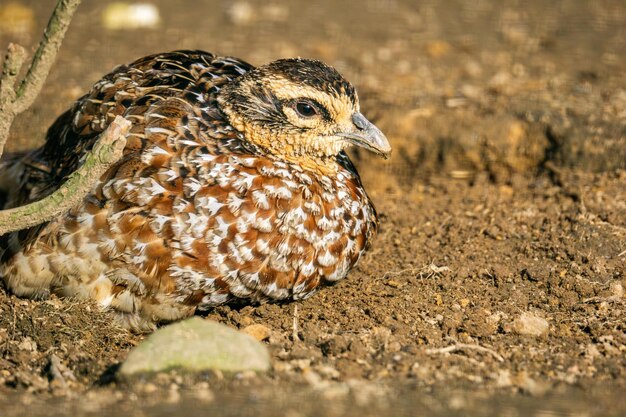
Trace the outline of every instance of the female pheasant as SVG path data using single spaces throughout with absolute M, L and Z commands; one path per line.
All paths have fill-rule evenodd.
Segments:
M 2 236 L 0 274 L 8 288 L 17 295 L 43 299 L 50 294 L 91 299 L 115 312 L 123 324 L 136 331 L 150 331 L 157 323 L 175 320 L 230 301 L 258 302 L 305 299 L 323 285 L 343 279 L 369 245 L 377 228 L 377 215 L 344 148 L 354 144 L 387 157 L 391 149 L 386 137 L 360 113 L 355 88 L 333 68 L 314 60 L 284 59 L 256 68 L 239 59 L 223 57 L 200 51 L 176 51 L 142 58 L 127 66 L 120 66 L 96 84 L 49 128 L 45 145 L 31 152 L 6 159 L 0 176 L 5 209 L 37 200 L 53 192 L 81 163 L 81 159 L 118 114 L 133 123 L 122 159 L 112 167 L 78 206 L 54 220 L 31 229 Z

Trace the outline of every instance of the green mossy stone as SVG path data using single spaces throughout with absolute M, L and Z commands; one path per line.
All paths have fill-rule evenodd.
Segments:
M 131 351 L 128 357 L 118 371 L 121 376 L 129 376 L 138 374 L 159 372 L 174 369 L 191 372 L 210 370 L 220 370 L 226 372 L 255 371 L 261 372 L 270 369 L 270 357 L 266 347 L 252 337 L 224 325 L 197 317 L 169 325 L 157 330 Z

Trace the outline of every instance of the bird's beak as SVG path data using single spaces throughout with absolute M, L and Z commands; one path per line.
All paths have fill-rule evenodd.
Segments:
M 368 120 L 360 113 L 355 113 L 352 117 L 352 121 L 354 125 L 354 129 L 352 131 L 336 134 L 354 145 L 359 146 L 382 156 L 386 159 L 391 155 L 391 146 L 385 135 L 372 123 Z

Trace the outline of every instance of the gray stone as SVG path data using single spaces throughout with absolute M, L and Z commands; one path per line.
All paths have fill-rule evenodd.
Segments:
M 177 369 L 190 372 L 208 370 L 220 370 L 226 372 L 253 371 L 267 371 L 270 366 L 270 359 L 268 351 L 264 345 L 248 335 L 218 323 L 197 317 L 169 325 L 157 330 L 131 351 L 128 357 L 119 370 L 119 375 L 126 376 L 143 373 L 149 373 Z

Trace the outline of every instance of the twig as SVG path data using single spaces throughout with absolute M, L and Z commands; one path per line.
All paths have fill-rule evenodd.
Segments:
M 53 63 L 74 13 L 82 0 L 59 0 L 46 27 L 43 37 L 25 76 L 16 89 L 14 87 L 17 75 L 22 66 L 25 54 L 23 48 L 17 45 L 10 45 L 7 52 L 0 81 L 0 156 L 2 155 L 9 131 L 15 116 L 28 108 L 34 101 L 40 91 Z
M 15 100 L 15 93 L 14 88 L 17 76 L 25 58 L 26 52 L 24 48 L 18 44 L 10 43 L 8 47 L 3 66 L 2 73 L 0 77 L 0 108 L 3 109 Z
M 504 358 L 499 354 L 493 350 L 479 345 L 467 344 L 461 343 L 457 343 L 448 347 L 433 349 L 427 349 L 425 352 L 428 354 L 433 354 L 452 353 L 457 351 L 468 350 L 475 350 L 491 354 L 496 360 L 500 362 L 504 362 Z
M 12 123 L 16 115 L 30 107 L 39 93 L 54 61 L 71 20 L 81 0 L 58 0 L 45 30 L 41 41 L 25 76 L 16 86 L 17 78 L 23 65 L 26 54 L 24 48 L 16 44 L 9 44 L 0 77 L 0 156 L 2 156 Z M 92 152 L 86 156 L 83 166 L 69 177 L 67 181 L 54 193 L 39 201 L 21 207 L 0 211 L 0 235 L 33 226 L 54 218 L 80 201 L 109 166 L 120 158 L 125 142 L 125 136 L 129 128 L 129 122 L 117 118 L 113 125 L 101 135 Z
M 615 295 L 604 297 L 598 296 L 587 298 L 582 300 L 582 303 L 587 304 L 595 304 L 604 302 L 611 303 L 617 303 L 621 304 L 626 302 L 623 298 L 623 296 Z
M 7 51 L 4 62 L 1 76 L 0 77 L 0 156 L 2 155 L 6 141 L 8 137 L 10 128 L 14 119 L 17 114 L 15 110 L 14 102 L 16 95 L 14 88 L 16 79 L 25 57 L 25 52 L 24 48 L 16 44 L 10 44 Z
M 10 232 L 31 227 L 52 219 L 79 203 L 91 189 L 93 185 L 106 171 L 110 166 L 121 158 L 123 149 L 126 143 L 126 136 L 132 123 L 118 115 L 109 126 L 100 136 L 91 152 L 87 154 L 84 162 L 80 168 L 69 176 L 66 182 L 59 187 L 54 193 L 38 201 L 19 207 L 0 211 L 0 235 Z
M 385 280 L 388 278 L 397 276 L 402 274 L 408 272 L 412 274 L 419 274 L 420 279 L 425 277 L 427 278 L 447 272 L 451 271 L 450 267 L 444 266 L 440 267 L 432 262 L 427 265 L 423 267 L 419 268 L 408 268 L 395 271 L 386 272 L 381 279 Z
M 292 336 L 293 342 L 295 342 L 299 340 L 298 331 L 298 308 L 297 303 L 294 308 L 294 312 L 292 326 Z
M 16 310 L 14 304 L 14 300 L 10 297 L 8 297 L 9 302 L 8 305 L 10 306 L 12 315 L 11 328 L 10 333 L 8 333 L 4 342 L 3 349 L 1 357 L 5 357 L 8 350 L 9 344 L 15 337 L 16 325 L 16 321 L 17 319 L 16 314 Z
M 397 276 L 402 274 L 406 272 L 416 273 L 418 270 L 414 268 L 407 268 L 402 270 L 386 272 L 383 275 L 382 279 L 384 280 L 388 278 Z
M 80 4 L 82 0 L 59 0 L 51 16 L 44 33 L 42 41 L 40 43 L 25 77 L 20 84 L 16 92 L 16 109 L 18 113 L 23 111 L 31 105 L 41 89 L 53 63 L 74 13 Z
M 49 371 L 51 382 L 60 388 L 66 388 L 68 384 L 66 380 L 76 381 L 76 377 L 71 370 L 67 368 L 55 354 L 51 354 L 49 361 Z

